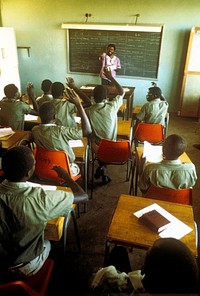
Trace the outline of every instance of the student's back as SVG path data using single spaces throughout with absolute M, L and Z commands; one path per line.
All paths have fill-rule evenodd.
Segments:
M 40 107 L 43 102 L 49 101 L 53 99 L 53 97 L 51 93 L 51 87 L 52 83 L 51 80 L 47 79 L 43 80 L 41 84 L 41 88 L 43 92 L 43 94 L 41 96 L 37 97 L 36 102 L 37 100 L 38 105 L 38 107 L 39 105 Z
M 51 90 L 53 98 L 53 100 L 52 101 L 56 109 L 56 120 L 62 124 L 63 126 L 70 127 L 76 127 L 75 117 L 75 113 L 77 112 L 76 106 L 68 101 L 67 97 L 64 96 L 64 91 L 65 89 L 63 84 L 59 82 L 54 82 L 52 85 Z
M 185 152 L 187 145 L 186 141 L 180 135 L 172 134 L 165 139 L 163 146 L 163 160 L 158 163 L 154 163 L 146 164 L 140 176 L 138 185 L 139 185 L 141 192 L 145 193 L 151 185 L 158 187 L 164 187 L 172 189 L 182 189 L 192 187 L 195 185 L 197 178 L 196 171 L 195 167 L 193 163 L 182 163 L 178 157 Z
M 0 103 L 0 124 L 3 126 L 8 126 L 10 127 L 14 130 L 23 130 L 24 128 L 24 115 L 26 114 L 30 114 L 37 115 L 37 111 L 32 109 L 29 105 L 25 103 L 20 100 L 20 94 L 17 87 L 13 84 L 8 84 L 10 85 L 5 86 L 4 91 L 6 97 L 1 100 Z M 31 97 L 33 105 L 35 104 L 35 99 Z
M 147 100 L 148 102 L 143 105 L 140 111 L 136 116 L 136 119 L 143 122 L 148 123 L 156 123 L 161 124 L 165 127 L 165 117 L 168 109 L 168 105 L 167 101 L 161 99 L 162 93 L 159 87 L 150 87 L 147 96 Z

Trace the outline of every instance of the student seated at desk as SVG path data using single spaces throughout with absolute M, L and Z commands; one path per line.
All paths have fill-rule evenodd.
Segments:
M 57 190 L 46 190 L 38 186 L 36 187 L 27 181 L 33 174 L 35 167 L 35 160 L 32 151 L 26 146 L 18 146 L 8 150 L 3 156 L 2 161 L 2 168 L 6 179 L 0 185 L 0 200 L 1 204 L 0 219 L 1 220 L 0 227 L 0 259 L 1 263 L 0 270 L 2 273 L 7 272 L 18 274 L 23 274 L 29 276 L 36 274 L 41 268 L 49 255 L 51 246 L 49 241 L 44 239 L 44 230 L 48 221 L 57 217 L 66 215 L 71 207 L 73 203 L 81 202 L 82 198 L 88 196 L 79 185 L 71 179 L 68 173 L 62 168 L 58 166 L 51 168 L 56 171 L 58 175 L 66 181 L 72 192 Z
M 120 107 L 123 103 L 123 98 L 125 93 L 123 89 L 119 83 L 112 77 L 111 71 L 105 69 L 105 74 L 108 79 L 112 81 L 113 85 L 117 88 L 118 95 L 110 101 L 107 97 L 107 88 L 103 85 L 99 85 L 94 88 L 94 99 L 95 103 L 90 107 L 86 109 L 86 112 L 90 121 L 92 127 L 92 131 L 91 143 L 92 149 L 96 154 L 101 139 L 105 139 L 116 140 L 117 136 L 117 114 Z M 100 164 L 96 172 L 95 176 L 98 180 L 101 176 L 104 184 L 108 183 L 111 181 L 109 177 L 104 175 L 104 169 L 103 164 Z M 69 79 L 68 82 L 69 87 L 74 88 L 74 81 L 71 79 Z M 79 89 L 79 93 L 81 92 Z
M 37 100 L 38 106 L 41 106 L 42 103 L 46 101 L 49 101 L 53 99 L 53 97 L 51 93 L 51 91 L 52 81 L 48 79 L 46 79 L 42 81 L 41 85 L 41 89 L 43 92 L 43 94 L 41 96 L 37 97 L 36 102 Z
M 32 102 L 34 109 L 31 108 L 29 104 L 27 104 L 20 99 L 20 94 L 18 88 L 13 84 L 9 84 L 4 87 L 4 92 L 6 97 L 1 100 L 0 103 L 0 125 L 3 126 L 8 126 L 12 128 L 14 130 L 24 130 L 24 115 L 27 114 L 38 115 L 38 107 L 33 91 L 33 86 L 32 84 L 28 84 L 27 88 L 27 92 Z
M 74 163 L 75 160 L 75 156 L 73 151 L 69 144 L 68 140 L 76 140 L 81 139 L 84 137 L 88 137 L 92 132 L 91 126 L 86 114 L 84 110 L 82 105 L 81 105 L 79 96 L 72 90 L 68 90 L 68 95 L 73 102 L 77 109 L 81 118 L 81 124 L 82 128 L 77 126 L 73 127 L 68 127 L 60 125 L 56 125 L 55 122 L 56 109 L 52 102 L 45 102 L 40 106 L 39 111 L 39 115 L 41 119 L 42 123 L 39 125 L 33 127 L 31 132 L 33 140 L 36 144 L 38 146 L 51 150 L 55 150 L 66 151 L 69 157 L 70 163 Z
M 163 144 L 163 160 L 158 163 L 152 163 L 145 165 L 146 159 L 142 157 L 141 161 L 142 171 L 139 180 L 138 185 L 142 193 L 145 193 L 151 185 L 158 187 L 164 187 L 174 189 L 180 189 L 192 187 L 195 185 L 197 178 L 196 170 L 193 163 L 183 163 L 179 160 L 179 156 L 183 154 L 186 150 L 187 144 L 186 140 L 180 136 L 175 134 L 172 134 L 166 138 Z
M 165 119 L 168 108 L 168 104 L 167 101 L 162 99 L 162 92 L 160 88 L 158 87 L 153 86 L 148 89 L 147 98 L 148 102 L 144 104 L 139 112 L 136 116 L 136 126 L 139 122 L 150 123 L 155 123 L 162 124 L 165 128 Z
M 184 295 L 191 296 L 198 295 L 198 280 L 199 276 L 198 267 L 195 257 L 187 246 L 180 240 L 173 238 L 161 238 L 156 240 L 151 248 L 147 252 L 143 267 L 139 270 L 131 271 L 130 262 L 126 248 L 122 246 L 117 246 L 112 249 L 109 260 L 109 266 L 100 269 L 96 274 L 91 284 L 93 295 L 103 296 L 112 295 L 130 295 L 128 296 L 139 295 L 148 296 L 155 295 L 159 296 L 164 295 L 168 296 L 171 295 L 177 296 Z

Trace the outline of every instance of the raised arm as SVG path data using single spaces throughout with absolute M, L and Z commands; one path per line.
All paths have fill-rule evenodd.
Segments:
M 74 195 L 74 203 L 86 202 L 88 199 L 88 195 L 80 186 L 80 185 L 73 180 L 71 178 L 69 174 L 66 170 L 59 166 L 55 166 L 52 168 L 58 175 L 58 176 L 66 181 L 68 187 L 70 187 Z
M 114 77 L 113 79 L 112 73 L 111 71 L 104 68 L 104 74 L 114 85 L 117 89 L 119 94 L 120 95 L 124 95 L 125 93 L 125 92 L 121 86 L 115 79 Z
M 32 115 L 38 115 L 39 109 L 38 105 L 35 98 L 34 87 L 32 83 L 29 83 L 27 86 L 27 93 L 33 105 L 33 110 L 31 112 Z
M 68 97 L 69 97 L 70 102 L 74 103 L 76 105 L 78 113 L 81 118 L 81 123 L 83 132 L 83 136 L 87 137 L 92 133 L 92 129 L 88 118 L 82 105 L 80 102 L 80 98 L 76 92 L 72 89 L 66 89 Z
M 90 98 L 76 86 L 73 78 L 71 77 L 66 77 L 67 85 L 77 93 L 82 100 L 83 101 L 82 104 L 84 108 L 88 107 L 92 105 Z

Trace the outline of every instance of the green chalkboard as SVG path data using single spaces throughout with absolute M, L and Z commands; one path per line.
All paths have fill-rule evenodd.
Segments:
M 84 73 L 99 74 L 101 65 L 98 57 L 106 48 L 109 43 L 114 43 L 116 46 L 116 55 L 120 58 L 122 69 L 118 72 L 118 76 L 138 77 L 149 78 L 157 78 L 158 74 L 158 70 L 162 37 L 162 29 L 160 32 L 126 31 L 99 30 L 81 29 L 68 29 L 68 36 L 69 72 L 76 73 Z

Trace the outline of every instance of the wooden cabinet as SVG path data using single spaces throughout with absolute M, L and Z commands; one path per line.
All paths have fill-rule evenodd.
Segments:
M 183 116 L 194 117 L 198 117 L 198 113 L 200 93 L 200 27 L 193 27 L 191 30 L 189 41 L 187 54 L 182 85 L 180 99 L 180 104 L 179 115 Z
M 14 29 L 9 27 L 0 27 L 0 101 L 4 96 L 4 87 L 8 84 L 12 83 L 16 85 L 19 89 L 20 91 L 20 80 L 18 66 L 18 61 L 17 50 L 15 34 Z

